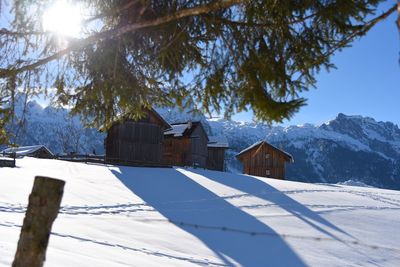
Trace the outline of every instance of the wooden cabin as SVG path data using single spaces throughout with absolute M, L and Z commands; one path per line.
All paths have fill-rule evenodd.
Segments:
M 209 141 L 207 147 L 208 151 L 207 162 L 207 169 L 220 171 L 224 171 L 225 169 L 225 150 L 229 148 L 229 146 L 228 142 L 226 138 L 222 136 L 218 137 L 214 136 L 210 136 Z
M 243 165 L 243 173 L 257 176 L 274 178 L 279 179 L 285 179 L 285 166 L 286 162 L 293 162 L 293 157 L 289 154 L 282 150 L 277 148 L 270 144 L 265 141 L 260 141 L 245 149 L 235 156 Z
M 123 120 L 122 122 L 116 123 L 107 131 L 107 136 L 105 140 L 106 161 L 109 162 L 123 163 L 135 165 L 144 165 L 149 166 L 162 164 L 163 154 L 163 148 L 164 136 L 163 132 L 171 127 L 154 109 L 149 109 L 145 111 L 145 116 L 139 120 Z
M 201 122 L 189 122 L 191 121 L 185 123 L 171 124 L 171 129 L 164 132 L 164 163 L 169 165 L 182 166 L 195 166 L 203 168 L 206 168 L 208 152 L 207 145 L 209 140 L 207 134 L 202 125 Z
M 0 157 L 0 168 L 3 167 L 16 167 L 16 162 L 15 158 L 4 157 Z
M 49 159 L 54 158 L 54 155 L 46 146 L 42 145 L 35 145 L 33 146 L 12 147 L 11 147 L 4 150 L 0 152 L 2 154 L 8 156 L 12 156 L 15 154 L 16 157 L 22 157 L 26 156 L 38 158 L 42 158 Z

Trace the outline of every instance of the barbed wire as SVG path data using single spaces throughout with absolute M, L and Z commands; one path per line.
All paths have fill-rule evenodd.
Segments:
M 307 236 L 287 234 L 270 232 L 264 232 L 254 231 L 239 229 L 223 226 L 210 226 L 192 223 L 190 223 L 168 219 L 164 221 L 184 227 L 190 227 L 198 229 L 219 231 L 236 233 L 248 235 L 253 236 L 262 236 L 277 237 L 285 239 L 293 239 L 308 240 L 320 242 L 339 242 L 344 244 L 351 245 L 359 246 L 369 248 L 375 250 L 389 250 L 395 252 L 399 252 L 400 254 L 400 249 L 396 248 L 378 245 L 374 244 L 370 244 L 357 240 L 347 240 L 336 238 L 321 237 Z
M 358 240 L 350 240 L 317 236 L 307 236 L 270 232 L 263 232 L 245 229 L 241 229 L 225 226 L 220 226 L 204 225 L 195 223 L 191 223 L 169 219 L 149 219 L 145 221 L 158 221 L 171 223 L 181 227 L 188 227 L 205 230 L 228 232 L 248 235 L 251 236 L 262 236 L 275 237 L 285 239 L 291 239 L 308 240 L 318 242 L 339 242 L 344 244 L 368 248 L 374 250 L 383 250 L 392 251 L 400 254 L 400 249 L 381 245 L 371 244 Z M 220 200 L 224 200 L 232 198 L 251 196 L 256 197 L 260 195 L 294 193 L 294 194 L 304 192 L 304 190 L 286 190 L 288 191 L 270 192 L 265 192 L 250 194 L 234 194 L 220 197 L 199 199 L 170 201 L 166 202 L 154 203 L 157 205 L 161 205 L 196 202 Z M 285 204 L 272 203 L 261 205 L 264 207 L 282 207 L 295 206 L 299 205 L 309 207 L 324 207 L 328 208 L 343 207 L 347 208 L 351 207 L 360 208 L 374 208 L 378 209 L 387 208 L 399 209 L 394 207 L 372 206 L 354 206 L 322 205 L 292 204 Z M 310 190 L 310 192 L 344 192 L 353 193 L 357 195 L 364 193 L 363 191 L 349 190 Z M 128 203 L 116 205 L 121 208 L 135 206 L 149 206 L 154 208 L 154 205 L 146 203 Z M 91 208 L 90 206 L 65 206 L 61 208 L 60 214 L 67 214 L 68 209 Z M 94 207 L 97 209 L 102 209 L 113 208 L 115 205 L 100 205 Z M 19 212 L 24 212 L 27 206 L 19 205 Z M 399 200 L 395 199 L 390 199 L 392 205 L 396 205 Z M 251 206 L 247 206 L 237 207 L 238 208 L 251 208 Z M 4 207 L 14 209 L 16 205 L 11 205 L 11 207 Z M 379 194 L 372 195 L 376 198 Z M 196 211 L 196 209 L 188 209 L 192 211 Z M 180 211 L 180 208 L 174 210 Z M 220 210 L 217 207 L 215 210 Z
M 191 223 L 169 219 L 147 219 L 144 221 L 155 221 L 175 224 L 180 227 L 189 227 L 197 229 L 215 231 L 228 232 L 247 235 L 254 237 L 258 236 L 273 237 L 285 239 L 289 239 L 306 240 L 318 242 L 339 242 L 343 244 L 356 246 L 368 248 L 374 250 L 382 250 L 395 252 L 400 254 L 400 249 L 391 247 L 374 244 L 370 244 L 359 240 L 348 240 L 337 238 L 332 238 L 317 236 L 296 235 L 283 233 L 267 232 L 255 231 L 224 226 L 218 226 L 204 225 L 195 223 Z M 11 226 L 21 227 L 20 225 L 13 223 L 8 222 L 6 223 L 0 223 L 0 225 L 4 226 L 13 227 Z

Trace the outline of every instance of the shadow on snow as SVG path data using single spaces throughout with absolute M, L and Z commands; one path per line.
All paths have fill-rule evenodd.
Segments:
M 340 239 L 333 232 L 337 232 L 351 238 L 353 237 L 315 212 L 280 191 L 269 184 L 268 183 L 268 179 L 261 179 L 261 180 L 251 176 L 220 172 L 212 171 L 206 171 L 198 169 L 191 169 L 190 171 L 208 178 L 216 182 L 243 192 L 250 195 L 254 195 L 273 204 L 291 214 L 321 233 L 339 241 Z
M 209 226 L 223 226 L 231 228 L 248 230 L 256 232 L 265 232 L 277 235 L 269 236 L 258 235 L 254 236 L 247 234 L 226 231 L 197 228 L 177 223 L 174 224 L 199 239 L 219 257 L 226 265 L 230 266 L 239 264 L 243 266 L 306 266 L 300 258 L 292 249 L 274 230 L 251 215 L 239 209 L 193 180 L 176 169 L 163 169 L 161 173 L 158 168 L 139 168 L 119 167 L 119 171 L 112 171 L 115 176 L 128 188 L 135 194 L 141 198 L 169 220 L 176 222 Z M 243 175 L 244 184 L 246 179 L 254 179 Z M 215 175 L 223 173 L 215 172 Z M 223 183 L 223 177 L 219 182 Z

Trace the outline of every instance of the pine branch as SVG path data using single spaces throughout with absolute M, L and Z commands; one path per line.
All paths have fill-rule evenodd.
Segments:
M 30 64 L 18 68 L 4 69 L 0 69 L 0 78 L 4 78 L 12 76 L 22 72 L 29 71 L 48 63 L 70 53 L 70 52 L 78 50 L 96 42 L 124 35 L 124 34 L 145 28 L 157 26 L 174 21 L 187 17 L 200 15 L 219 10 L 224 9 L 243 3 L 243 0 L 222 0 L 218 1 L 215 1 L 209 4 L 192 8 L 184 9 L 176 12 L 172 14 L 160 17 L 153 20 L 145 21 L 126 25 L 119 28 L 98 33 L 84 39 L 80 39 L 72 42 L 68 48 L 59 51 L 59 52 Z
M 232 20 L 224 18 L 212 16 L 208 14 L 204 14 L 203 16 L 209 20 L 228 25 L 244 27 L 262 27 L 260 28 L 270 27 L 274 25 L 270 23 L 260 23 L 256 22 L 244 21 Z M 290 21 L 289 24 L 295 24 L 303 22 L 314 17 L 318 15 L 318 13 L 312 13 L 312 14 L 293 20 Z
M 51 34 L 51 32 L 34 31 L 26 32 L 21 32 L 11 31 L 5 28 L 1 28 L 3 29 L 0 29 L 0 35 L 6 36 L 5 35 L 11 36 L 15 36 L 22 37 L 32 35 L 44 35 Z
M 332 48 L 326 53 L 324 55 L 325 58 L 331 55 L 338 50 L 344 47 L 351 42 L 354 38 L 365 35 L 368 31 L 372 29 L 376 24 L 384 20 L 397 10 L 399 10 L 400 12 L 400 3 L 396 4 L 385 12 L 383 13 L 379 16 L 373 19 L 372 19 L 363 25 L 357 30 L 352 33 L 340 41 Z M 400 17 L 399 20 L 400 22 Z
M 123 6 L 112 10 L 110 12 L 104 13 L 99 14 L 91 18 L 87 19 L 82 23 L 85 24 L 89 23 L 98 19 L 104 18 L 110 16 L 118 15 L 119 14 L 123 11 L 130 8 L 139 2 L 141 0 L 134 0 L 130 1 Z
M 397 8 L 398 14 L 397 25 L 400 33 L 400 0 L 398 0 Z
M 246 27 L 269 27 L 273 24 L 267 23 L 263 23 L 251 22 L 232 20 L 228 19 L 219 17 L 212 16 L 208 14 L 204 14 L 203 17 L 204 17 L 210 21 L 211 21 L 224 24 L 227 25 L 237 26 Z

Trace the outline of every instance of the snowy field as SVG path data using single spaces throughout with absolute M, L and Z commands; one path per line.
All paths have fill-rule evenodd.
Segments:
M 65 192 L 60 213 L 53 226 L 45 266 L 108 266 L 286 266 L 400 266 L 400 192 L 396 191 L 338 185 L 318 185 L 258 178 L 249 176 L 194 169 L 142 168 L 120 167 L 26 158 L 17 160 L 17 168 L 0 168 L 0 266 L 11 266 L 34 176 L 43 175 L 66 180 Z

